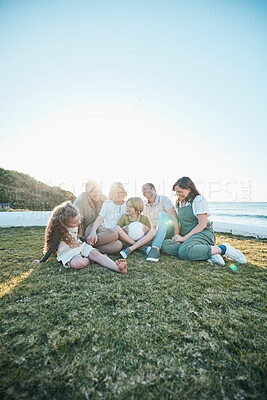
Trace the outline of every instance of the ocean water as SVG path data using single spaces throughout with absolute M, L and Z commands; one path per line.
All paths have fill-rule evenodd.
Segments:
M 220 222 L 227 222 L 235 224 L 248 225 L 252 226 L 263 227 L 267 229 L 267 202 L 210 202 L 209 205 L 210 206 L 211 218 L 213 221 Z

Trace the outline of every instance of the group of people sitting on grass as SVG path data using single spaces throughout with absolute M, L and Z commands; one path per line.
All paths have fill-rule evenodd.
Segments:
M 111 185 L 108 197 L 104 196 L 98 183 L 91 180 L 86 183 L 85 192 L 78 196 L 73 204 L 69 202 L 62 203 L 54 209 L 46 227 L 45 238 L 44 255 L 41 260 L 34 260 L 33 263 L 45 262 L 53 253 L 57 253 L 57 260 L 62 263 L 64 267 L 78 269 L 86 267 L 91 261 L 120 273 L 127 273 L 127 257 L 136 250 L 145 254 L 147 262 L 158 262 L 161 252 L 177 257 L 182 260 L 203 260 L 225 266 L 224 256 L 240 263 L 247 263 L 246 256 L 226 242 L 215 246 L 215 237 L 207 201 L 198 191 L 192 180 L 188 177 L 182 177 L 176 181 L 172 188 L 177 197 L 176 207 L 167 196 L 157 194 L 155 186 L 151 183 L 145 183 L 141 189 L 146 200 L 144 201 L 139 197 L 132 197 L 127 200 L 127 192 L 121 183 L 116 182 Z M 142 233 L 140 238 L 133 238 L 130 232 L 132 222 L 139 222 L 142 226 Z M 113 261 L 108 255 L 120 253 L 121 259 Z

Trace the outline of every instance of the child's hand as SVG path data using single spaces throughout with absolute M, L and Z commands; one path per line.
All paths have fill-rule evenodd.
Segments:
M 150 230 L 150 228 L 145 225 L 143 225 L 143 230 L 146 235 Z
M 32 263 L 40 263 L 40 260 L 33 260 Z
M 91 233 L 87 238 L 86 241 L 87 243 L 93 246 L 97 242 L 98 238 L 96 234 Z
M 123 231 L 127 234 L 129 233 L 129 226 L 127 225 L 123 227 L 122 226 Z

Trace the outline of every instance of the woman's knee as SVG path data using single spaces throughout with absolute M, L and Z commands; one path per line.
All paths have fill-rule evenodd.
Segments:
M 107 232 L 109 237 L 113 239 L 111 240 L 114 241 L 118 240 L 119 236 L 118 231 L 115 229 L 109 229 L 109 227 Z
M 188 245 L 181 244 L 180 248 L 178 250 L 178 255 L 180 259 L 185 260 L 191 260 L 190 254 L 192 249 L 192 246 L 188 246 Z
M 110 244 L 111 248 L 110 254 L 114 253 L 118 253 L 120 250 L 121 252 L 121 250 L 123 246 L 121 241 L 119 240 L 118 240 L 114 241 L 114 242 Z
M 170 239 L 165 239 L 163 242 L 162 247 L 161 249 L 163 253 L 170 254 L 168 255 L 178 256 L 178 252 L 180 245 L 178 244 L 174 241 Z
M 98 250 L 103 254 L 114 254 L 119 253 L 123 246 L 121 241 L 119 240 L 117 240 L 111 243 L 108 243 L 104 245 L 98 247 Z
M 98 232 L 97 231 L 98 239 L 98 240 L 96 244 L 97 247 L 103 245 L 114 242 L 114 241 L 118 240 L 119 236 L 119 234 L 117 230 L 115 229 L 105 228 L 105 229 Z

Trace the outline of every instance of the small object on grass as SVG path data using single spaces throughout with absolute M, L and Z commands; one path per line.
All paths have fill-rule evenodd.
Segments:
M 231 270 L 234 271 L 238 271 L 238 268 L 235 264 L 231 264 L 230 267 Z
M 132 251 L 128 248 L 125 249 L 121 251 L 120 250 L 120 254 L 125 260 L 131 252 Z
M 128 234 L 132 239 L 136 241 L 143 237 L 145 234 L 145 232 L 143 230 L 143 225 L 142 223 L 138 221 L 134 221 L 129 224 L 129 230 Z

